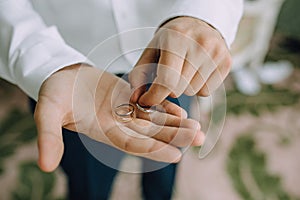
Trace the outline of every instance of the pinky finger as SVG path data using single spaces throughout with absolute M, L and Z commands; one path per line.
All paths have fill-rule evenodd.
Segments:
M 200 96 L 208 96 L 212 94 L 223 82 L 228 75 L 230 71 L 231 65 L 231 61 L 230 59 L 222 65 L 217 68 L 216 69 L 210 76 L 206 82 L 196 95 Z

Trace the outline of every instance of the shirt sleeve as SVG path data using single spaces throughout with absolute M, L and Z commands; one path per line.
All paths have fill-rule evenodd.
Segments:
M 243 0 L 177 0 L 171 10 L 164 19 L 161 24 L 172 18 L 180 16 L 188 16 L 197 18 L 202 20 L 206 22 L 215 28 L 221 33 L 225 40 L 229 48 L 234 40 L 243 11 Z
M 66 44 L 60 35 L 55 26 L 47 27 L 39 15 L 33 10 L 31 3 L 27 0 L 0 0 L 0 77 L 18 86 L 27 94 L 34 99 L 37 100 L 39 90 L 44 80 L 48 78 L 51 74 L 64 67 L 72 64 L 86 62 L 86 57 Z

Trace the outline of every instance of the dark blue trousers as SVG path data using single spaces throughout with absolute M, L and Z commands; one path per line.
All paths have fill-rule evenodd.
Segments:
M 108 199 L 111 191 L 113 181 L 118 171 L 104 164 L 94 157 L 86 148 L 82 142 L 83 140 L 89 143 L 101 153 L 113 155 L 113 159 L 114 165 L 118 165 L 124 155 L 124 153 L 109 146 L 99 142 L 92 140 L 84 135 L 67 130 L 63 128 L 64 154 L 60 164 L 67 176 L 68 180 L 68 199 L 73 200 L 103 200 Z M 142 190 L 144 199 L 149 200 L 166 200 L 171 199 L 175 177 L 176 168 L 176 164 L 170 164 L 156 171 L 148 172 L 142 174 Z M 158 165 L 161 163 L 146 159 L 142 159 L 144 168 L 150 168 L 154 165 Z M 181 107 L 189 108 L 189 97 L 183 96 L 180 100 Z M 36 103 L 32 100 L 30 102 L 32 110 L 33 111 Z

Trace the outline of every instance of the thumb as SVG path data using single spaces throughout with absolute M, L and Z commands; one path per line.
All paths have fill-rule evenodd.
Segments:
M 38 134 L 38 145 L 39 155 L 38 164 L 41 169 L 46 172 L 50 172 L 56 169 L 59 164 L 63 154 L 64 148 L 62 136 L 62 116 L 58 108 L 52 103 L 46 100 L 44 101 L 42 100 L 37 103 L 36 109 L 34 114 L 34 118 L 36 123 Z
M 157 64 L 156 64 L 158 60 L 157 51 L 159 50 L 152 48 L 148 48 L 146 49 L 145 49 L 139 60 L 133 69 L 129 74 L 129 82 L 130 82 L 133 93 L 131 97 L 131 101 L 133 102 L 137 102 L 139 98 L 146 90 L 146 84 L 151 83 L 153 78 L 152 77 L 152 72 L 156 72 L 155 71 Z

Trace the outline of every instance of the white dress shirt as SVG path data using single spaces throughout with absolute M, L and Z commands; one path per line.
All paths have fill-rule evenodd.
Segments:
M 106 64 L 101 64 L 101 58 L 111 58 L 133 49 L 144 47 L 150 40 L 156 27 L 171 18 L 179 16 L 190 16 L 198 18 L 214 26 L 222 35 L 229 47 L 233 41 L 242 12 L 242 0 L 30 0 L 0 0 L 0 76 L 8 81 L 17 85 L 29 96 L 37 100 L 40 87 L 44 80 L 56 71 L 66 66 L 77 63 L 87 62 L 87 54 L 100 43 L 117 33 L 124 32 L 120 37 L 114 37 L 106 42 L 107 50 L 103 51 L 96 62 L 98 68 L 106 68 Z M 138 54 L 129 54 L 122 58 L 118 66 L 107 70 L 113 72 L 127 72 L 138 58 Z

